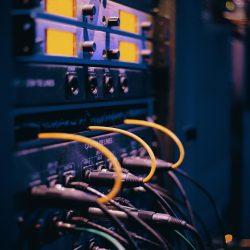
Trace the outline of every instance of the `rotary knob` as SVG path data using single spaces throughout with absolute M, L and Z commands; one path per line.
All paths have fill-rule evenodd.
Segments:
M 142 22 L 141 25 L 141 29 L 144 31 L 150 31 L 152 28 L 152 23 L 149 21 L 144 21 L 146 22 Z
M 106 23 L 108 27 L 115 27 L 120 26 L 120 18 L 118 17 L 109 17 L 106 19 Z
M 83 52 L 95 52 L 96 48 L 96 43 L 93 41 L 86 41 L 82 43 L 82 48 Z
M 107 58 L 108 59 L 119 59 L 120 57 L 120 51 L 117 49 L 107 49 L 103 51 L 103 56 Z
M 146 50 L 141 50 L 141 52 L 140 53 L 143 59 L 150 59 L 152 56 L 152 51 L 148 49 L 144 49 Z
M 92 16 L 96 14 L 96 8 L 94 4 L 87 4 L 83 6 L 82 9 L 82 15 L 85 16 Z

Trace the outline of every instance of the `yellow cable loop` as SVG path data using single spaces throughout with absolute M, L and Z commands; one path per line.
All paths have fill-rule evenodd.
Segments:
M 159 130 L 164 133 L 168 136 L 175 142 L 178 147 L 180 153 L 178 161 L 172 165 L 172 168 L 178 168 L 182 163 L 184 159 L 185 153 L 185 151 L 183 145 L 179 139 L 172 131 L 168 129 L 163 126 L 156 123 L 142 120 L 130 119 L 125 119 L 124 122 L 125 124 L 138 125 L 149 127 Z
M 81 143 L 90 145 L 98 150 L 105 156 L 109 159 L 113 167 L 116 174 L 116 178 L 113 187 L 110 192 L 103 197 L 97 199 L 97 203 L 98 202 L 103 204 L 106 203 L 115 197 L 119 192 L 121 188 L 122 182 L 122 170 L 119 162 L 117 159 L 110 150 L 101 144 L 89 138 L 82 136 L 73 134 L 65 133 L 39 133 L 38 136 L 39 139 L 60 139 L 67 140 L 76 141 Z
M 149 173 L 143 180 L 144 183 L 148 182 L 154 175 L 156 168 L 156 159 L 154 154 L 152 150 L 148 144 L 146 142 L 136 135 L 132 133 L 125 130 L 120 129 L 116 128 L 100 126 L 89 126 L 88 128 L 91 130 L 99 130 L 113 132 L 122 134 L 132 138 L 142 145 L 145 149 L 150 157 L 152 163 L 150 172 Z

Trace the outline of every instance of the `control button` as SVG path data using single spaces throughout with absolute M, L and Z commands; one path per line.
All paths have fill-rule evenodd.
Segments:
M 141 52 L 140 53 L 144 60 L 145 59 L 150 59 L 152 56 L 152 51 L 148 49 L 144 49 L 146 50 L 141 50 Z
M 70 95 L 77 95 L 79 92 L 79 88 L 77 76 L 74 74 L 67 74 L 66 77 L 66 92 Z
M 96 95 L 98 94 L 97 81 L 97 77 L 94 75 L 90 75 L 88 79 L 89 89 L 91 94 Z
M 82 44 L 82 48 L 83 52 L 93 52 L 91 53 L 95 52 L 96 48 L 96 43 L 93 41 L 84 41 Z
M 108 50 L 103 50 L 103 57 L 106 57 L 108 59 L 119 59 L 120 57 L 120 51 L 117 49 L 110 49 L 112 50 L 106 49 Z
M 126 76 L 120 76 L 119 80 L 122 93 L 127 94 L 129 91 L 128 81 Z
M 105 18 L 105 22 L 108 27 L 115 27 L 120 26 L 120 18 L 118 17 L 107 17 L 109 18 Z
M 83 6 L 82 11 L 82 15 L 85 16 L 92 16 L 96 14 L 96 8 L 94 4 L 87 4 Z
M 144 21 L 146 22 L 142 22 L 141 25 L 141 29 L 144 31 L 150 31 L 152 28 L 152 23 L 149 21 Z
M 114 88 L 113 77 L 108 75 L 105 75 L 104 78 L 104 87 L 107 93 L 109 94 L 113 94 L 115 90 Z

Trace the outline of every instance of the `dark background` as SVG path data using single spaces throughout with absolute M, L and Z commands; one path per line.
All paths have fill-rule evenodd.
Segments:
M 211 1 L 191 0 L 176 0 L 176 42 L 174 47 L 176 56 L 175 70 L 174 110 L 173 115 L 176 133 L 180 136 L 186 149 L 186 160 L 182 168 L 201 182 L 212 194 L 216 200 L 224 218 L 227 233 L 231 233 L 238 238 L 250 238 L 250 221 L 249 217 L 250 203 L 249 193 L 250 187 L 250 112 L 248 104 L 249 86 L 247 75 L 248 70 L 247 41 L 235 39 L 232 27 L 221 20 L 216 20 L 213 10 L 207 7 Z M 12 100 L 11 77 L 12 58 L 11 49 L 11 36 L 10 1 L 3 1 L 1 5 L 0 73 L 0 136 L 1 144 L 0 149 L 1 185 L 1 237 L 2 241 L 1 249 L 7 249 L 7 244 L 12 240 L 12 187 L 9 183 L 12 178 L 16 179 L 15 170 L 11 163 L 11 119 L 10 112 Z M 208 205 L 196 190 L 187 185 L 189 197 L 195 208 L 205 219 L 211 229 L 216 231 L 216 221 Z M 225 1 L 220 1 L 223 5 Z
M 220 17 L 220 10 L 226 1 L 192 1 L 176 0 L 176 51 L 175 120 L 176 131 L 185 142 L 186 152 L 186 159 L 183 168 L 198 179 L 203 185 L 209 189 L 218 203 L 226 225 L 226 232 L 242 238 L 249 238 L 250 219 L 248 212 L 250 208 L 249 192 L 250 188 L 249 180 L 250 172 L 250 149 L 249 138 L 250 112 L 246 104 L 247 88 L 249 84 L 246 77 L 249 70 L 247 66 L 248 57 L 246 53 L 248 45 L 247 41 L 234 35 L 236 29 Z M 204 214 L 208 224 L 210 224 L 211 229 L 216 230 L 216 224 L 212 223 L 212 215 L 207 208 L 207 204 L 199 201 L 200 194 L 193 189 L 190 189 L 191 198 L 197 210 Z

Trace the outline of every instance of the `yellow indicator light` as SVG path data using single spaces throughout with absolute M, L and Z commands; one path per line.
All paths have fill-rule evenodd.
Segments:
M 226 234 L 225 236 L 225 240 L 227 244 L 231 243 L 233 239 L 233 236 L 230 234 Z
M 120 41 L 119 47 L 120 55 L 120 61 L 135 63 L 139 62 L 138 61 L 138 48 L 136 44 L 128 42 Z
M 137 16 L 133 14 L 120 10 L 120 30 L 132 33 L 138 33 L 138 23 Z
M 76 34 L 74 33 L 57 30 L 51 29 L 47 29 L 46 32 L 46 53 L 50 55 L 69 56 L 76 56 Z
M 234 11 L 235 7 L 235 4 L 231 1 L 227 1 L 226 4 L 226 8 L 230 11 Z
M 76 15 L 76 5 L 75 1 L 77 0 L 46 0 L 45 2 L 45 6 L 46 12 L 53 14 L 69 17 L 75 17 Z

